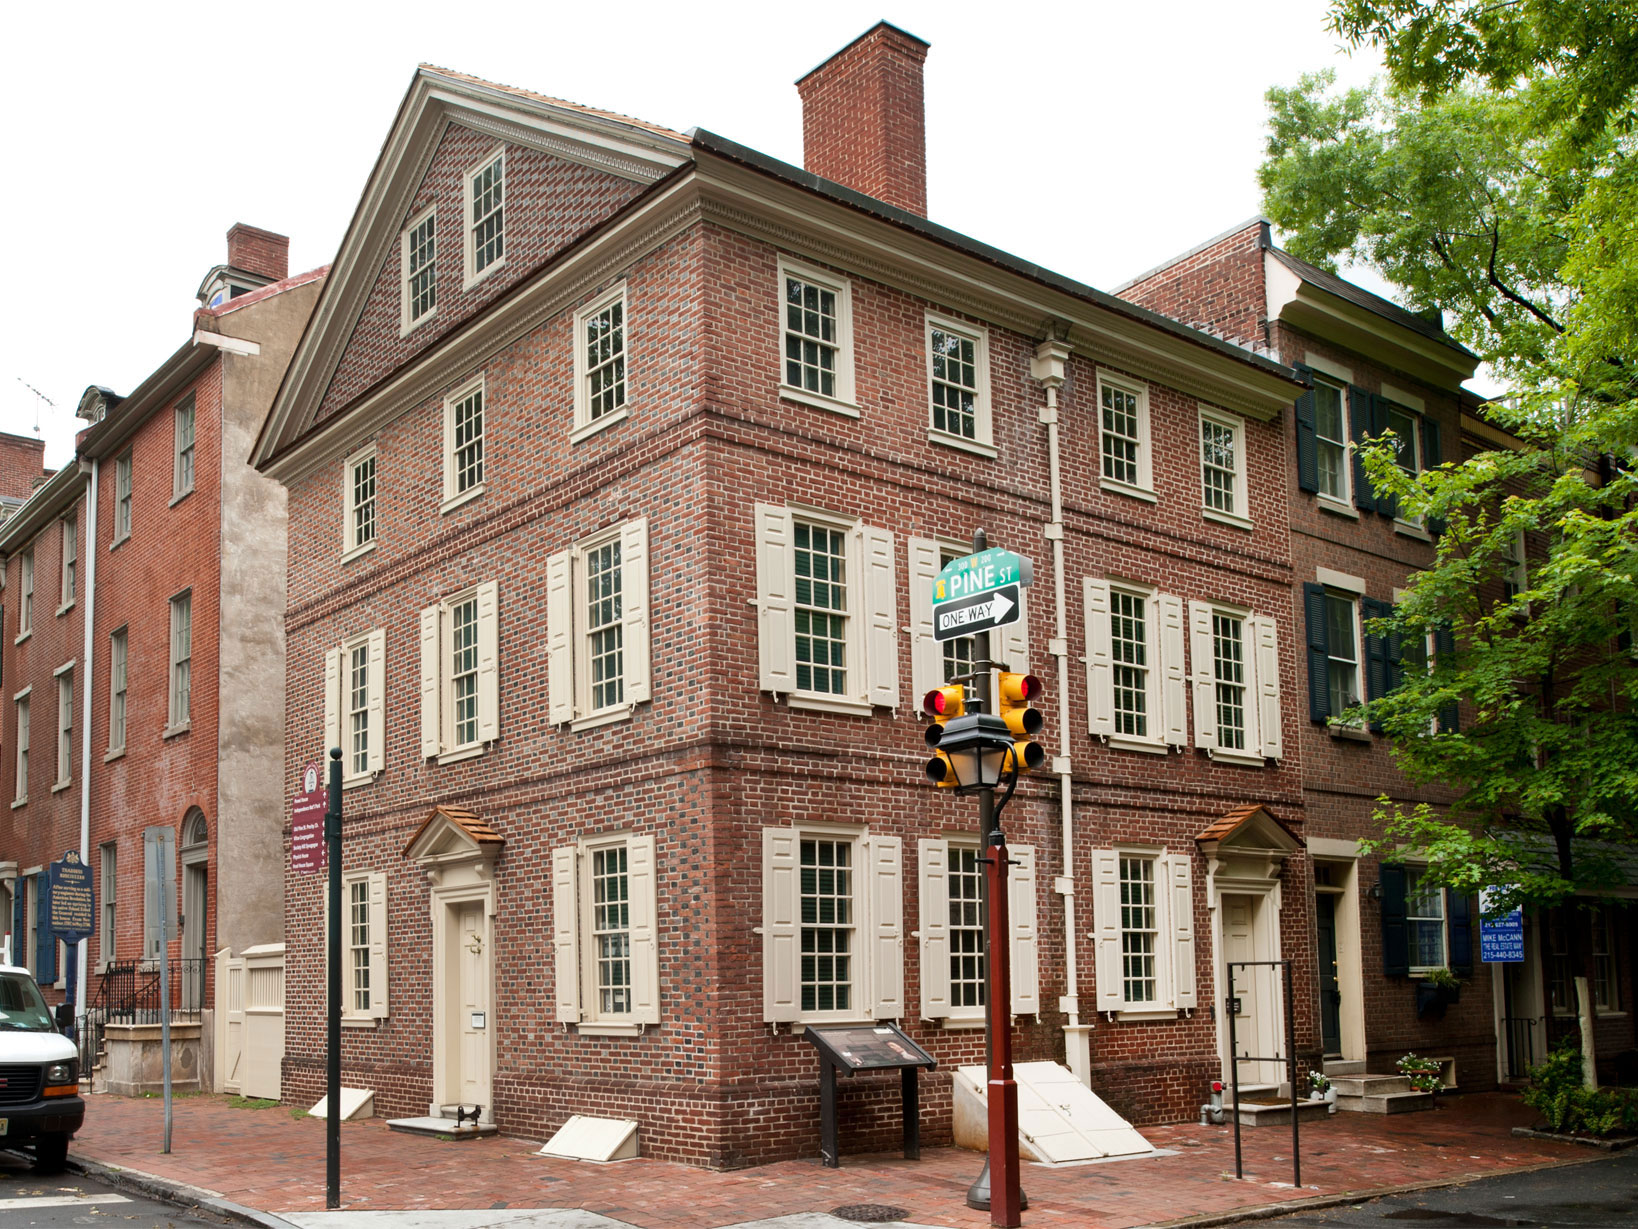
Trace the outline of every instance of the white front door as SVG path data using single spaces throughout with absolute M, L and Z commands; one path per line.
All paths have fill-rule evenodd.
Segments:
M 485 907 L 481 901 L 467 901 L 452 905 L 449 911 L 448 941 L 450 946 L 444 968 L 452 984 L 446 986 L 449 1036 L 455 1043 L 448 1048 L 452 1065 L 443 1084 L 452 1103 L 483 1106 L 485 1120 L 492 1118 L 491 1087 L 491 998 L 492 966 Z
M 1263 913 L 1271 907 L 1264 896 L 1254 894 L 1226 893 L 1221 896 L 1223 950 L 1219 984 L 1227 996 L 1232 971 L 1233 991 L 1237 1004 L 1234 1020 L 1235 1054 L 1261 1061 L 1281 1055 L 1278 997 L 1283 985 L 1277 968 L 1259 964 L 1237 968 L 1240 962 L 1266 961 L 1272 958 Z M 1240 1061 L 1238 1075 L 1241 1085 L 1279 1085 L 1286 1075 L 1282 1062 Z M 1228 1043 L 1227 1021 L 1220 1033 L 1226 1054 Z M 1231 1075 L 1225 1066 L 1225 1080 Z

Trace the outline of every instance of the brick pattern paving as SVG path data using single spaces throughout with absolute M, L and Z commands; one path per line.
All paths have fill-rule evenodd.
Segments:
M 965 1190 L 980 1166 L 976 1154 L 954 1149 L 928 1149 L 917 1163 L 893 1155 L 845 1156 L 840 1170 L 824 1170 L 815 1160 L 787 1162 L 725 1173 L 648 1160 L 598 1165 L 537 1157 L 530 1141 L 500 1136 L 457 1143 L 393 1133 L 379 1119 L 342 1125 L 342 1207 L 353 1210 L 582 1208 L 648 1229 L 699 1229 L 862 1202 L 902 1206 L 916 1223 L 978 1228 L 989 1218 L 964 1206 Z M 1596 1150 L 1512 1136 L 1511 1127 L 1528 1123 L 1533 1115 L 1508 1094 L 1479 1094 L 1445 1099 L 1435 1112 L 1389 1116 L 1342 1114 L 1303 1129 L 1303 1191 L 1290 1188 L 1290 1131 L 1267 1127 L 1244 1132 L 1247 1181 L 1234 1181 L 1232 1131 L 1187 1123 L 1145 1130 L 1155 1147 L 1178 1150 L 1175 1156 L 1054 1169 L 1025 1165 L 1023 1183 L 1031 1201 L 1025 1225 L 1122 1227 L 1151 1224 L 1321 1195 L 1368 1191 L 1596 1158 Z M 293 1117 L 289 1108 L 245 1109 L 217 1096 L 185 1097 L 174 1102 L 173 1153 L 161 1156 L 162 1102 L 97 1095 L 89 1098 L 86 1125 L 70 1150 L 75 1156 L 203 1187 L 235 1202 L 276 1213 L 324 1209 L 324 1123 L 319 1119 Z

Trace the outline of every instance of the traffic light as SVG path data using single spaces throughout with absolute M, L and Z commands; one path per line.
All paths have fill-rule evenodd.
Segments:
M 1014 738 L 1014 766 L 1021 772 L 1035 769 L 1045 760 L 1044 750 L 1032 739 L 1042 728 L 1044 721 L 1042 713 L 1030 705 L 1042 695 L 1043 685 L 1037 676 L 1001 671 L 998 675 L 999 714 L 1006 723 Z
M 927 776 L 940 787 L 955 787 L 956 777 L 948 756 L 944 752 L 936 750 L 948 721 L 963 714 L 965 710 L 965 688 L 960 684 L 949 684 L 929 691 L 924 698 L 923 713 L 935 722 L 927 727 L 925 737 L 928 746 L 936 752 L 926 765 Z

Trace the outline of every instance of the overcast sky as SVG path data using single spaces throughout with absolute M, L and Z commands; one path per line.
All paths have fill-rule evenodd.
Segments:
M 424 3 L 177 4 L 158 0 L 146 4 L 4 5 L 0 39 L 10 52 L 0 92 L 9 169 L 0 219 L 13 244 L 0 297 L 0 431 L 45 434 L 51 466 L 70 459 L 78 396 L 93 382 L 126 394 L 188 337 L 194 293 L 208 268 L 225 260 L 225 231 L 239 221 L 290 235 L 292 273 L 331 261 L 417 64 L 424 61 L 683 130 L 699 125 L 799 166 L 802 152 L 797 78 L 883 18 L 925 39 L 929 210 L 932 220 L 1105 290 L 1258 213 L 1266 88 L 1323 65 L 1358 83 L 1379 71 L 1374 53 L 1347 55 L 1324 26 L 1324 0 L 1268 0 L 1250 9 L 1213 0 L 1161 0 L 1144 4 L 1051 0 L 1013 5 L 837 0 L 802 7 L 760 3 Z

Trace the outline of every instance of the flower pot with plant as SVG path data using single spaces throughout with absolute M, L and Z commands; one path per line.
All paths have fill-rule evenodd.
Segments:
M 1412 1090 L 1436 1094 L 1444 1087 L 1441 1062 L 1435 1058 L 1419 1056 L 1413 1053 L 1408 1053 L 1396 1062 L 1398 1072 L 1407 1078 Z
M 1330 1077 L 1318 1070 L 1310 1070 L 1308 1074 L 1309 1092 L 1310 1099 L 1317 1101 L 1327 1099 L 1328 1091 L 1332 1099 L 1334 1097 Z

